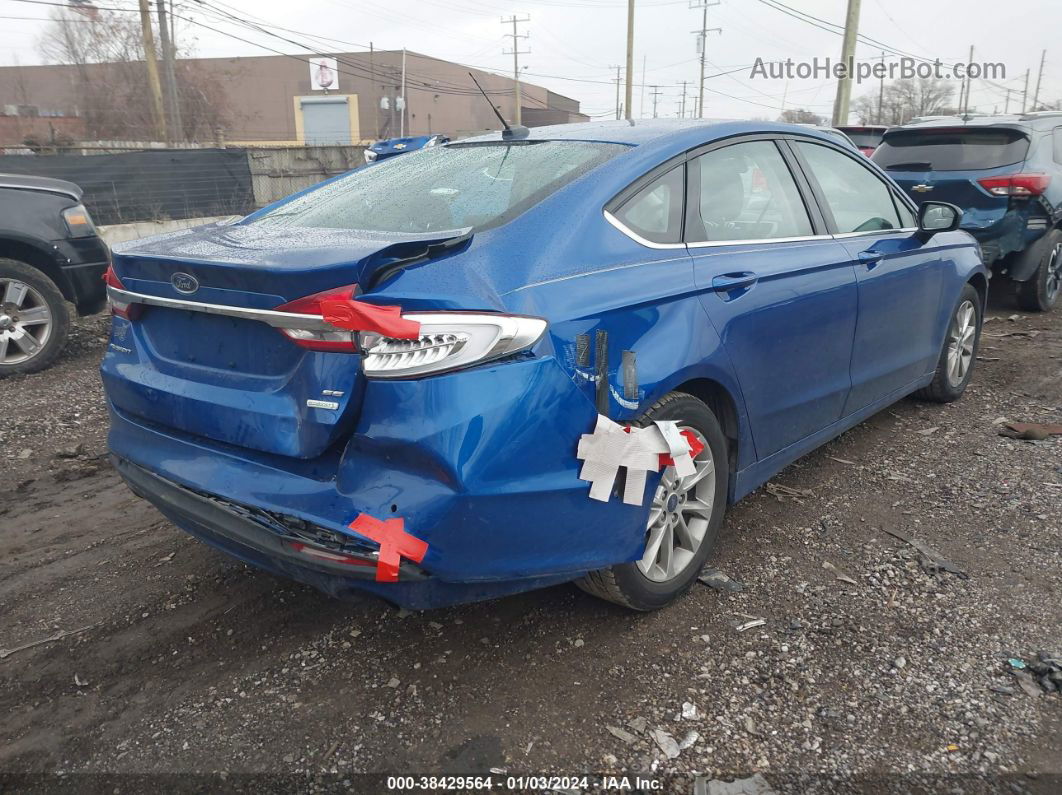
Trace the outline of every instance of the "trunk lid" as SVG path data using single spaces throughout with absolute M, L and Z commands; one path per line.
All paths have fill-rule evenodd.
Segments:
M 297 458 L 315 458 L 354 426 L 363 390 L 360 354 L 306 350 L 272 325 L 238 310 L 273 310 L 296 299 L 371 279 L 373 272 L 424 251 L 427 244 L 440 241 L 440 235 L 377 234 L 339 230 L 216 225 L 121 246 L 114 256 L 114 272 L 123 289 L 158 303 L 136 304 L 133 320 L 116 317 L 102 372 L 113 408 L 142 421 L 219 442 Z

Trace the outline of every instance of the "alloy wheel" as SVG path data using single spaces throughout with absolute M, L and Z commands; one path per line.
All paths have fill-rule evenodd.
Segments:
M 43 350 L 52 332 L 54 323 L 52 313 L 41 293 L 28 284 L 12 278 L 0 278 L 0 365 L 15 365 L 31 359 Z
M 947 362 L 947 377 L 951 387 L 957 387 L 962 384 L 972 364 L 977 331 L 976 320 L 976 310 L 971 300 L 964 300 L 960 304 L 949 328 Z
M 694 428 L 680 426 L 682 430 L 688 430 L 695 434 L 705 449 L 694 459 L 695 473 L 686 477 L 678 477 L 673 466 L 666 468 L 655 493 L 649 513 L 646 548 L 642 558 L 637 563 L 638 568 L 645 577 L 654 582 L 666 582 L 680 575 L 696 555 L 707 534 L 713 511 L 716 491 L 716 468 L 711 449 L 705 437 Z
M 1048 304 L 1053 303 L 1062 285 L 1062 243 L 1056 245 L 1047 264 L 1047 268 L 1045 288 L 1045 297 Z

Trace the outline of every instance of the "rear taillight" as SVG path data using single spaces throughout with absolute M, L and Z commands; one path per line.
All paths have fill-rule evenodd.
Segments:
M 1049 185 L 1051 177 L 1046 174 L 1017 174 L 1004 176 L 979 179 L 978 183 L 991 194 L 998 196 L 1007 196 L 1017 198 L 1027 198 L 1041 195 Z
M 116 300 L 108 291 L 108 304 L 113 315 L 129 320 L 134 320 L 139 317 L 143 309 L 142 305 Z M 109 265 L 103 276 L 103 280 L 107 286 L 124 291 L 126 289 L 114 271 L 113 265 Z
M 357 353 L 356 334 L 348 330 L 339 329 L 329 330 L 286 328 L 277 329 L 300 347 L 314 351 Z M 276 307 L 274 311 L 313 316 L 322 319 L 324 314 L 322 303 L 328 301 L 353 299 L 356 292 L 356 284 L 332 289 L 304 297 Z
M 363 370 L 367 376 L 377 378 L 410 378 L 460 369 L 509 356 L 528 349 L 540 339 L 548 325 L 542 318 L 484 313 L 429 312 L 405 315 L 404 319 L 419 323 L 419 335 L 414 339 L 390 337 L 378 333 L 362 332 L 359 336 L 364 355 Z

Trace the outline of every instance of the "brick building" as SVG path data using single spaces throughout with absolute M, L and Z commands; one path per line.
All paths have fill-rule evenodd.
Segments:
M 406 101 L 403 111 L 398 109 L 402 80 L 403 51 L 335 53 L 335 68 L 321 73 L 317 55 L 186 59 L 178 66 L 195 69 L 223 98 L 226 120 L 221 134 L 227 143 L 269 145 L 359 143 L 398 135 L 403 123 L 407 135 L 438 133 L 460 136 L 498 127 L 498 121 L 468 76 L 469 69 L 459 64 L 412 52 L 405 53 Z M 106 81 L 114 69 L 142 68 L 142 64 L 93 64 L 81 67 L 54 65 L 0 67 L 0 146 L 19 145 L 29 133 L 41 141 L 57 134 L 76 140 L 91 133 L 81 122 L 85 112 L 79 105 L 79 80 Z M 580 111 L 579 102 L 530 83 L 521 83 L 522 122 L 531 126 L 588 120 Z M 507 120 L 514 118 L 513 79 L 473 68 L 474 75 Z

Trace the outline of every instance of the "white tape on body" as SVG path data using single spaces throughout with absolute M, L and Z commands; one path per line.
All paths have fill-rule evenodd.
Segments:
M 677 422 L 671 421 L 657 421 L 653 424 L 658 428 L 668 448 L 668 452 L 673 462 L 678 477 L 687 477 L 696 473 L 696 468 L 693 462 L 689 441 L 680 432 Z
M 643 428 L 626 428 L 599 414 L 593 434 L 582 434 L 576 456 L 584 462 L 579 477 L 591 483 L 589 495 L 592 499 L 607 502 L 611 496 L 620 467 L 627 469 L 622 502 L 632 505 L 644 504 L 645 485 L 648 471 L 657 472 L 661 469 L 660 457 L 668 454 L 675 463 L 676 472 L 683 477 L 695 471 L 690 454 L 689 444 L 679 431 L 676 422 L 660 421 Z

